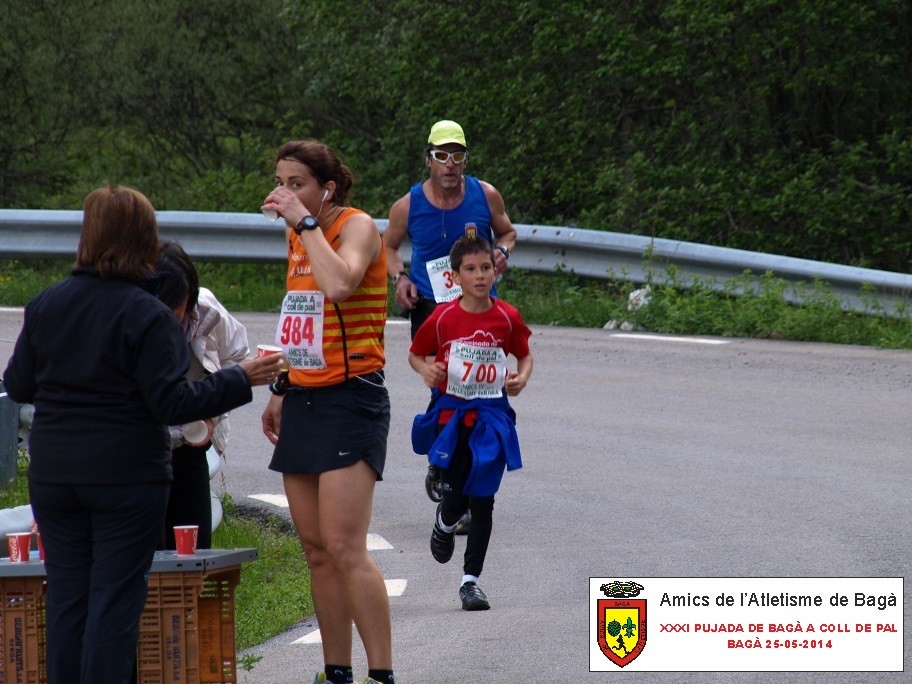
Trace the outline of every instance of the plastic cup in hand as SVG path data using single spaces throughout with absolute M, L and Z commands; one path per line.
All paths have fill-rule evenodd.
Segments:
M 7 536 L 10 562 L 16 563 L 21 562 L 29 562 L 29 556 L 32 536 L 31 532 L 21 532 L 17 533 L 8 533 Z
M 275 222 L 278 218 L 278 214 L 275 210 L 269 209 L 262 209 L 263 215 L 268 219 Z
M 40 533 L 36 532 L 35 534 L 37 542 L 39 557 L 40 560 L 43 561 L 45 560 L 45 553 Z
M 198 536 L 198 526 L 194 525 L 186 525 L 182 526 L 175 526 L 174 530 L 176 553 L 179 555 L 192 555 L 196 553 Z
M 200 420 L 188 424 L 184 427 L 183 436 L 185 441 L 189 443 L 199 443 L 204 441 L 208 435 L 208 427 L 204 421 Z
M 261 344 L 257 346 L 257 357 L 263 357 L 272 355 L 283 351 L 281 347 L 276 346 L 272 345 Z

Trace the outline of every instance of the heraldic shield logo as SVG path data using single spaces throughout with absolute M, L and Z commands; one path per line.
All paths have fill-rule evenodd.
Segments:
M 603 585 L 599 588 L 609 598 L 597 600 L 597 636 L 598 644 L 603 654 L 620 667 L 626 666 L 638 657 L 645 647 L 647 634 L 646 623 L 646 599 L 634 599 L 644 587 L 631 581 L 614 581 Z

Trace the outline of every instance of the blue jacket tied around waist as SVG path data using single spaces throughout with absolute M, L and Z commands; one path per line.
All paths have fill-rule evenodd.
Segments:
M 466 400 L 441 393 L 436 387 L 432 392 L 432 402 L 427 412 L 416 416 L 413 421 L 412 432 L 413 450 L 419 454 L 426 454 L 430 464 L 443 468 L 449 467 L 457 442 L 458 428 L 466 411 L 477 410 L 477 421 L 468 442 L 474 461 L 463 493 L 472 496 L 491 496 L 497 492 L 505 469 L 512 471 L 522 467 L 521 454 L 515 424 L 515 413 L 509 404 L 507 397 Z M 441 410 L 453 410 L 453 415 L 438 434 L 439 415 Z

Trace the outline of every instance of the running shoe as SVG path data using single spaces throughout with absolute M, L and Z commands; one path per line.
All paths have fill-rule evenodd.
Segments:
M 425 480 L 425 485 L 427 494 L 431 501 L 438 503 L 442 500 L 443 494 L 442 482 L 439 468 L 433 465 L 429 465 L 427 474 Z
M 488 610 L 490 607 L 487 597 L 478 585 L 474 582 L 466 582 L 460 588 L 459 593 L 462 604 L 462 609 L 468 611 L 473 611 Z
M 445 532 L 440 526 L 438 521 L 442 503 L 438 505 L 435 515 L 435 521 L 430 542 L 430 546 L 433 557 L 440 563 L 447 563 L 451 558 L 453 554 L 455 546 L 454 532 Z
M 471 524 L 471 511 L 466 511 L 457 523 L 454 529 L 454 534 L 459 535 L 467 535 Z

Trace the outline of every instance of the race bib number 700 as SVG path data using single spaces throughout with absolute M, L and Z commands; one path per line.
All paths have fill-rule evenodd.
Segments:
M 484 398 L 497 398 L 502 396 L 506 373 L 506 355 L 500 347 L 484 347 L 455 342 L 451 346 L 449 354 L 448 365 L 447 394 L 461 397 L 465 399 Z

